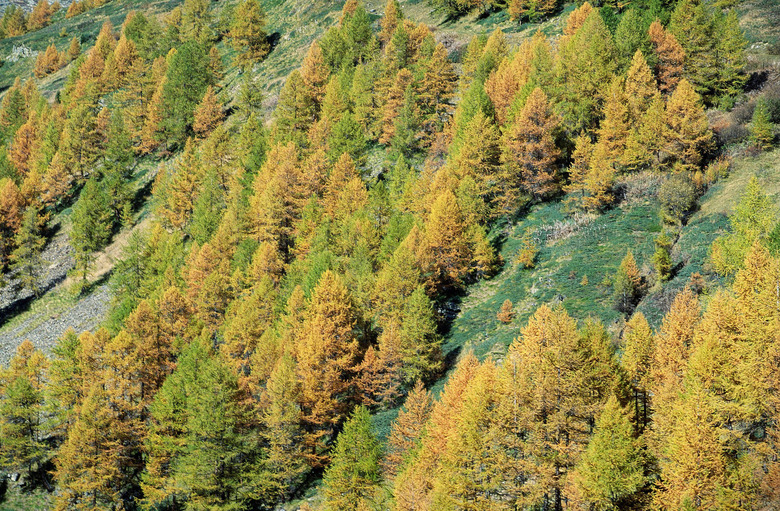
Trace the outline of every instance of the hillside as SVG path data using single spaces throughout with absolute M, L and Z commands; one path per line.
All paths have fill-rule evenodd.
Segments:
M 769 509 L 780 500 L 780 399 L 777 288 L 780 277 L 780 161 L 776 125 L 780 120 L 780 34 L 772 1 L 638 0 L 630 5 L 548 2 L 360 1 L 306 3 L 300 0 L 158 1 L 115 0 L 68 18 L 61 9 L 42 28 L 0 40 L 0 136 L 0 439 L 0 468 L 11 476 L 0 500 L 0 509 L 432 509 Z

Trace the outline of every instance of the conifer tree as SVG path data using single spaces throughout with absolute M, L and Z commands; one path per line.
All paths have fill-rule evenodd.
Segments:
M 639 296 L 641 281 L 641 277 L 635 260 L 630 250 L 628 250 L 619 267 L 614 279 L 613 288 L 613 295 L 615 302 L 615 307 L 619 310 L 625 313 L 630 313 L 634 306 Z
M 676 397 L 682 388 L 685 367 L 690 355 L 696 327 L 699 321 L 699 306 L 697 297 L 687 288 L 676 296 L 669 311 L 664 317 L 660 331 L 656 336 L 651 367 L 651 388 L 654 406 L 654 434 L 656 439 L 662 439 L 670 433 L 670 429 L 673 425 L 673 408 Z
M 653 262 L 659 281 L 663 282 L 669 279 L 671 275 L 672 265 L 671 253 L 672 245 L 672 240 L 664 233 L 654 239 L 656 248 L 653 257 Z
M 650 416 L 649 390 L 651 385 L 651 368 L 653 353 L 653 335 L 645 316 L 640 312 L 635 312 L 627 323 L 623 335 L 624 352 L 621 361 L 634 389 L 635 415 L 636 422 L 641 425 L 642 430 L 647 427 Z
M 542 198 L 555 191 L 557 185 L 555 163 L 560 153 L 555 144 L 554 136 L 559 124 L 559 120 L 550 107 L 546 94 L 538 87 L 529 96 L 524 108 L 511 127 L 504 133 L 502 160 L 507 178 L 515 189 L 521 189 L 537 198 Z
M 427 277 L 427 286 L 430 292 L 442 291 L 447 289 L 460 287 L 468 271 L 468 264 L 471 256 L 466 240 L 461 210 L 453 193 L 445 189 L 434 201 L 426 226 L 422 249 L 423 253 L 422 257 L 424 273 Z
M 626 95 L 623 91 L 622 79 L 616 78 L 611 82 L 606 98 L 604 108 L 604 118 L 601 123 L 598 132 L 598 141 L 601 151 L 601 155 L 610 165 L 619 166 L 624 159 L 628 134 L 630 119 L 629 107 Z
M 668 144 L 666 149 L 673 159 L 687 169 L 694 169 L 700 165 L 705 152 L 709 149 L 712 138 L 712 134 L 700 97 L 694 90 L 692 85 L 686 79 L 682 79 L 670 98 L 667 104 L 666 114 L 668 131 Z
M 729 220 L 731 232 L 716 239 L 712 246 L 711 257 L 716 270 L 723 275 L 731 275 L 741 268 L 745 260 L 745 256 L 755 242 L 764 242 L 776 224 L 777 208 L 763 190 L 757 178 L 753 176 L 749 182 Z
M 267 36 L 264 31 L 265 15 L 258 0 L 243 0 L 236 10 L 229 34 L 233 46 L 238 51 L 237 62 L 239 66 L 246 70 L 264 57 L 269 51 Z
M 199 176 L 201 172 L 199 159 L 196 153 L 192 139 L 188 139 L 183 152 L 179 158 L 165 174 L 161 174 L 161 187 L 159 191 L 161 202 L 158 212 L 168 224 L 175 229 L 184 230 L 190 221 L 194 206 L 193 197 L 195 193 Z
M 302 420 L 306 431 L 305 436 L 306 455 L 311 465 L 316 466 L 327 458 L 325 450 L 336 426 L 341 422 L 348 408 L 352 374 L 356 368 L 359 345 L 355 330 L 356 315 L 350 294 L 340 277 L 328 270 L 321 277 L 313 292 L 296 350 L 297 370 L 301 385 Z
M 396 475 L 407 457 L 418 447 L 422 437 L 425 425 L 430 415 L 432 405 L 430 392 L 425 389 L 422 383 L 418 381 L 409 393 L 397 417 L 393 423 L 388 440 L 387 451 L 383 464 L 384 473 L 392 478 Z
M 210 0 L 185 0 L 181 9 L 181 33 L 184 39 L 194 41 L 203 44 L 210 42 L 213 35 L 210 26 L 211 16 L 210 11 Z
M 380 121 L 381 131 L 378 143 L 387 144 L 395 137 L 396 120 L 400 113 L 404 104 L 406 91 L 411 85 L 413 78 L 412 73 L 405 68 L 398 71 L 392 85 L 388 91 L 382 111 L 382 117 Z
M 557 58 L 557 76 L 560 89 L 557 95 L 559 99 L 559 110 L 562 111 L 565 124 L 575 131 L 591 128 L 603 101 L 604 84 L 610 83 L 617 66 L 616 51 L 610 34 L 598 10 L 592 10 L 580 27 L 574 31 L 572 36 L 562 41 Z
M 399 24 L 403 21 L 404 17 L 403 13 L 397 0 L 388 0 L 382 17 L 380 21 L 380 25 L 381 29 L 378 35 L 378 38 L 382 45 L 387 45 L 395 30 Z
M 614 40 L 620 62 L 620 69 L 624 70 L 630 67 L 633 58 L 637 51 L 647 55 L 651 55 L 651 47 L 649 39 L 648 28 L 650 24 L 651 18 L 644 13 L 639 8 L 634 7 L 627 10 L 623 13 L 617 26 L 614 32 Z
M 120 478 L 122 469 L 121 446 L 120 440 L 115 436 L 117 421 L 109 406 L 107 393 L 96 383 L 88 392 L 78 410 L 78 418 L 68 431 L 67 439 L 57 452 L 55 477 L 60 491 L 55 502 L 55 509 L 65 509 L 74 508 L 95 509 L 119 504 L 120 496 L 116 483 Z
M 172 498 L 186 500 L 193 508 L 239 508 L 256 489 L 255 481 L 250 481 L 244 476 L 251 468 L 252 458 L 248 451 L 249 444 L 245 434 L 246 412 L 239 402 L 240 395 L 235 375 L 218 355 L 213 354 L 203 337 L 193 341 L 184 351 L 173 374 L 165 380 L 151 407 L 152 418 L 146 443 L 150 454 L 143 486 L 145 499 L 148 504 L 161 503 Z
M 655 74 L 659 84 L 659 90 L 667 95 L 675 90 L 683 72 L 683 65 L 685 57 L 685 53 L 682 47 L 672 33 L 665 30 L 659 21 L 655 20 L 651 25 L 649 29 L 649 37 L 654 50 L 657 61 L 655 68 Z
M 669 30 L 675 37 L 684 51 L 685 57 L 684 75 L 693 86 L 698 93 L 706 97 L 715 91 L 718 73 L 716 27 L 709 7 L 699 0 L 683 0 L 677 4 L 671 18 Z
M 571 182 L 567 189 L 569 193 L 575 193 L 571 199 L 577 206 L 587 211 L 598 211 L 602 209 L 613 201 L 612 190 L 615 178 L 615 168 L 609 159 L 604 144 L 598 143 L 593 147 L 588 140 L 582 139 L 581 145 L 575 148 L 575 166 L 570 176 Z M 587 167 L 583 166 L 587 160 Z
M 406 300 L 402 310 L 402 321 L 400 331 L 400 355 L 402 363 L 401 371 L 404 377 L 404 382 L 407 386 L 419 379 L 425 380 L 430 378 L 438 372 L 442 365 L 441 354 L 441 340 L 438 334 L 433 305 L 424 290 L 423 286 L 418 286 Z
M 22 286 L 32 292 L 36 297 L 39 293 L 39 281 L 42 276 L 41 272 L 44 261 L 42 257 L 42 253 L 46 242 L 44 237 L 39 232 L 40 219 L 35 207 L 29 206 L 24 212 L 19 230 L 14 239 L 14 243 L 16 247 L 10 256 L 13 268 L 17 270 Z
M 582 499 L 593 509 L 601 510 L 620 508 L 636 501 L 640 491 L 644 489 L 647 483 L 645 472 L 645 460 L 640 440 L 634 438 L 633 429 L 626 410 L 621 407 L 617 399 L 613 395 L 607 402 L 604 409 L 596 422 L 595 431 L 575 469 L 572 476 Z
M 11 164 L 13 164 L 20 176 L 25 176 L 30 169 L 41 142 L 40 120 L 37 114 L 31 114 L 25 123 L 20 126 L 15 135 L 8 151 L 8 158 Z
M 358 510 L 372 501 L 379 485 L 381 451 L 379 443 L 371 430 L 371 417 L 367 408 L 360 406 L 352 414 L 345 424 L 344 429 L 339 436 L 334 450 L 332 462 L 326 471 L 323 479 L 324 489 L 324 508 L 329 511 L 344 510 Z
M 488 509 L 495 505 L 498 498 L 494 497 L 500 490 L 501 481 L 500 465 L 494 462 L 490 436 L 491 417 L 497 403 L 496 382 L 496 368 L 494 363 L 487 361 L 479 367 L 463 393 L 462 398 L 462 405 L 455 419 L 454 427 L 443 454 L 439 470 L 434 474 L 432 498 L 434 508 Z
M 661 164 L 662 152 L 667 146 L 669 138 L 666 118 L 665 103 L 660 94 L 656 94 L 650 102 L 647 109 L 636 127 L 630 131 L 626 145 L 626 150 L 624 154 L 624 163 L 627 168 L 634 169 L 650 166 L 657 167 Z
M 46 435 L 44 382 L 47 375 L 48 361 L 41 351 L 36 349 L 29 340 L 25 340 L 17 348 L 8 368 L 4 368 L 0 376 L 0 387 L 2 391 L 2 400 L 0 400 L 0 432 L 4 441 L 0 447 L 0 461 L 6 469 L 17 470 L 26 469 L 32 472 L 34 465 L 37 469 L 46 459 L 48 449 L 44 440 Z
M 725 15 L 721 14 L 715 16 L 715 33 L 717 68 L 718 73 L 715 88 L 720 97 L 729 97 L 734 98 L 742 92 L 748 77 L 744 70 L 746 64 L 745 55 L 745 49 L 747 42 L 739 25 L 739 21 L 736 10 L 732 8 Z
M 268 444 L 268 452 L 263 464 L 266 476 L 270 480 L 268 491 L 276 502 L 288 499 L 300 483 L 308 468 L 302 450 L 303 431 L 301 427 L 301 410 L 299 406 L 300 390 L 296 374 L 295 361 L 286 355 L 279 359 L 267 383 L 269 404 L 263 415 L 264 437 Z
M 751 124 L 751 139 L 758 148 L 762 150 L 767 150 L 772 147 L 774 140 L 774 125 L 771 120 L 770 114 L 765 100 L 760 100 L 756 102 Z
M 77 59 L 81 54 L 82 49 L 81 48 L 81 43 L 79 37 L 74 37 L 71 41 L 67 51 L 67 57 L 68 61 L 73 61 Z
M 499 322 L 506 323 L 510 323 L 514 316 L 512 309 L 512 302 L 507 298 L 503 303 L 497 314 L 497 318 Z
M 627 100 L 629 113 L 629 123 L 631 127 L 636 128 L 640 125 L 645 114 L 650 107 L 652 101 L 658 92 L 655 80 L 644 56 L 640 50 L 637 50 L 633 57 L 632 61 L 627 73 L 625 84 L 625 95 Z
M 193 128 L 200 138 L 206 138 L 217 126 L 222 121 L 224 117 L 223 109 L 221 103 L 217 97 L 212 86 L 209 86 L 206 91 L 199 105 L 195 108 L 194 117 Z
M 212 80 L 208 67 L 209 62 L 208 57 L 202 45 L 194 41 L 188 41 L 178 48 L 169 60 L 168 67 L 162 93 L 162 122 L 165 133 L 175 142 L 180 143 L 184 142 L 192 124 L 195 106 L 199 103 Z M 202 0 L 191 0 L 195 3 Z
M 82 282 L 85 283 L 89 274 L 91 265 L 95 259 L 95 252 L 103 247 L 110 237 L 112 225 L 105 193 L 100 183 L 92 177 L 84 186 L 71 216 L 72 226 L 70 241 L 75 253 L 76 265 L 76 270 Z

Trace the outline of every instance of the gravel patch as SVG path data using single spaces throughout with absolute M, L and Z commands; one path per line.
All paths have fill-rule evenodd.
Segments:
M 80 333 L 86 330 L 94 331 L 106 316 L 112 299 L 109 287 L 105 283 L 66 308 L 56 298 L 48 301 L 46 307 L 40 310 L 27 310 L 35 297 L 30 290 L 21 288 L 19 281 L 12 273 L 5 275 L 7 285 L 0 289 L 0 327 L 18 315 L 21 320 L 11 328 L 0 328 L 0 365 L 6 366 L 21 342 L 28 339 L 38 348 L 48 354 L 59 338 L 70 328 Z M 61 229 L 47 244 L 42 255 L 44 264 L 40 272 L 39 287 L 42 299 L 44 294 L 66 292 L 62 284 L 66 279 L 68 271 L 74 267 L 73 251 L 68 241 L 68 234 Z
M 49 242 L 45 247 L 42 256 L 44 263 L 39 272 L 39 289 L 42 294 L 54 287 L 65 279 L 69 270 L 74 267 L 75 263 L 73 256 L 73 251 L 69 243 L 67 234 L 60 230 Z M 34 296 L 31 290 L 22 288 L 19 279 L 15 277 L 15 272 L 10 272 L 4 276 L 7 281 L 6 286 L 0 288 L 0 325 L 5 322 L 6 315 L 13 311 L 21 302 L 28 301 Z
M 34 345 L 48 355 L 57 341 L 68 329 L 72 329 L 79 333 L 87 330 L 95 331 L 105 318 L 107 314 L 111 300 L 111 292 L 107 283 L 95 289 L 91 294 L 82 298 L 71 307 L 64 311 L 51 313 L 44 310 L 26 319 L 12 329 L 0 333 L 0 364 L 7 366 L 16 349 L 25 339 L 29 339 Z

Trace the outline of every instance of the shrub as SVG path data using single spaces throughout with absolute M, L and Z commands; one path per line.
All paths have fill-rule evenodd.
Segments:
M 512 309 L 513 305 L 509 299 L 506 299 L 503 303 L 497 314 L 497 319 L 502 323 L 506 324 L 511 322 L 515 315 Z
M 537 246 L 533 239 L 531 231 L 526 231 L 522 240 L 522 247 L 516 259 L 516 264 L 520 264 L 523 268 L 528 269 L 535 267 L 535 259 L 538 252 Z
M 660 188 L 658 197 L 661 205 L 661 214 L 664 221 L 672 224 L 681 225 L 687 214 L 692 210 L 696 203 L 697 195 L 696 190 L 689 177 L 683 174 L 676 174 L 663 183 Z

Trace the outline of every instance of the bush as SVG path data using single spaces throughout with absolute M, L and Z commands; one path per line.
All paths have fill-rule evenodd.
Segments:
M 497 320 L 505 324 L 510 323 L 514 317 L 514 313 L 512 309 L 513 305 L 511 301 L 508 299 L 503 302 L 503 303 L 497 314 Z
M 683 174 L 676 174 L 663 183 L 660 188 L 658 197 L 661 205 L 661 214 L 664 222 L 681 225 L 686 216 L 694 207 L 696 203 L 697 195 L 696 190 L 690 178 Z
M 631 312 L 638 301 L 640 294 L 641 277 L 635 260 L 630 250 L 623 259 L 615 276 L 613 287 L 613 297 L 616 310 L 627 314 Z
M 655 244 L 656 248 L 653 257 L 653 262 L 658 278 L 658 282 L 664 282 L 668 280 L 671 275 L 672 263 L 671 255 L 672 241 L 666 234 L 662 234 L 655 238 Z

